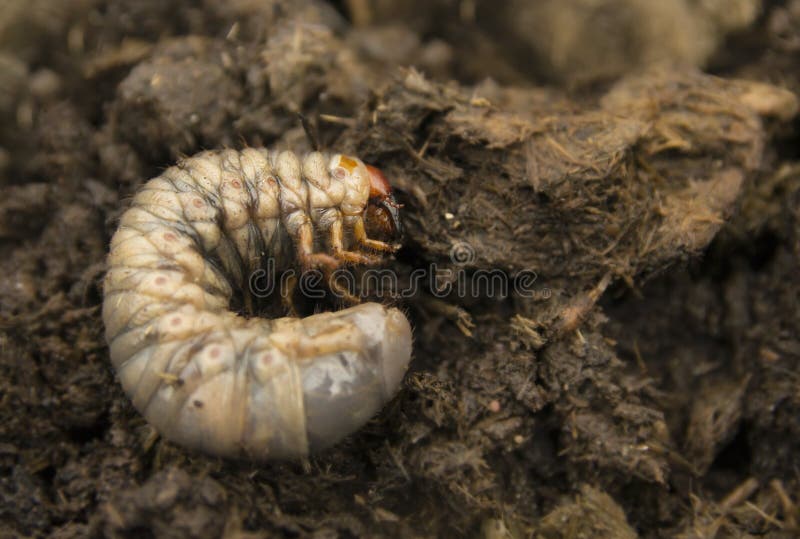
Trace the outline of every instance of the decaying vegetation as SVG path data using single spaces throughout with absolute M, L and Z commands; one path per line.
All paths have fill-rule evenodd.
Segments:
M 601 20 L 620 22 L 605 32 L 583 14 L 580 0 L 500 7 L 481 1 L 218 2 L 90 0 L 13 0 L 0 11 L 0 325 L 0 531 L 24 536 L 201 537 L 317 536 L 656 537 L 791 537 L 800 523 L 800 174 L 796 128 L 800 2 L 743 1 L 719 10 L 713 2 L 675 2 L 679 14 L 660 13 L 664 28 L 633 24 L 647 6 L 640 0 L 592 2 Z M 497 269 L 510 279 L 535 272 L 534 295 L 441 295 L 428 284 L 402 303 L 415 327 L 414 362 L 402 393 L 366 428 L 310 462 L 261 465 L 206 459 L 157 438 L 133 409 L 113 378 L 100 321 L 100 284 L 109 237 L 133 190 L 179 157 L 206 148 L 266 145 L 309 148 L 297 112 L 312 120 L 324 146 L 354 153 L 381 167 L 400 192 L 407 238 L 391 267 L 406 283 L 414 270 L 434 264 L 455 274 Z M 519 30 L 531 16 L 557 34 L 559 23 L 587 29 L 559 42 L 540 42 Z M 473 255 L 465 261 L 451 258 L 453 245 L 468 245 Z M 680 29 L 703 37 L 694 45 Z

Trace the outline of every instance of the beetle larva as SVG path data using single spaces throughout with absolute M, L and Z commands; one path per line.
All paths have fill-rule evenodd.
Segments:
M 103 317 L 112 361 L 122 385 L 135 406 L 163 436 L 189 448 L 220 456 L 262 459 L 297 457 L 330 445 L 360 427 L 398 391 L 411 356 L 411 328 L 401 311 L 372 302 L 302 318 L 264 318 L 237 314 L 231 307 L 233 297 L 252 295 L 246 285 L 249 275 L 271 256 L 280 270 L 299 262 L 300 268 L 335 267 L 342 263 L 370 263 L 376 258 L 360 248 L 391 252 L 397 247 L 368 237 L 364 222 L 367 210 L 382 205 L 397 225 L 397 211 L 388 184 L 379 171 L 352 157 L 311 152 L 301 160 L 294 153 L 249 149 L 203 152 L 178 163 L 144 185 L 126 211 L 112 240 L 104 289 Z M 317 247 L 323 234 L 328 253 Z

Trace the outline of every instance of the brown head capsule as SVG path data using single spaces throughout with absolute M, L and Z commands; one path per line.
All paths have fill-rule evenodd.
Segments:
M 145 184 L 122 217 L 112 240 L 104 289 L 103 318 L 113 364 L 123 387 L 137 408 L 162 435 L 187 447 L 220 456 L 262 459 L 297 457 L 332 444 L 361 426 L 397 392 L 411 357 L 411 327 L 401 311 L 368 302 L 344 310 L 299 318 L 258 318 L 259 295 L 250 280 L 271 257 L 277 270 L 294 266 L 323 268 L 327 273 L 344 263 L 365 264 L 379 261 L 374 252 L 393 252 L 398 246 L 370 237 L 364 220 L 373 221 L 368 207 L 382 208 L 387 217 L 377 225 L 391 241 L 399 231 L 398 208 L 382 175 L 354 157 L 313 152 L 301 158 L 291 152 L 250 149 L 204 152 L 186 159 Z
M 399 212 L 402 206 L 397 203 L 390 184 L 380 169 L 367 164 L 370 180 L 370 199 L 365 211 L 365 220 L 367 224 L 367 229 L 371 236 L 386 240 L 391 239 L 398 241 L 402 238 L 403 232 Z

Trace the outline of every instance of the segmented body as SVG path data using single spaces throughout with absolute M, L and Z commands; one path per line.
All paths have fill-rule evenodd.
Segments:
M 145 184 L 123 216 L 111 242 L 103 314 L 111 359 L 123 387 L 139 411 L 163 436 L 190 448 L 215 455 L 259 459 L 296 457 L 329 445 L 361 426 L 397 391 L 411 356 L 411 332 L 407 319 L 399 310 L 372 303 L 302 318 L 246 318 L 230 309 L 236 298 L 248 297 L 247 277 L 272 256 L 281 268 L 296 262 L 313 264 L 361 256 L 341 246 L 342 231 L 363 233 L 361 215 L 369 200 L 369 172 L 360 160 L 339 155 L 307 154 L 301 161 L 294 153 L 250 149 L 205 152 L 186 159 Z M 330 238 L 329 254 L 319 252 L 319 234 Z

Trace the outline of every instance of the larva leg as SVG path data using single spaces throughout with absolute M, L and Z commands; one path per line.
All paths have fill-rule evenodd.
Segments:
M 296 245 L 298 260 L 303 269 L 308 269 L 316 267 L 322 267 L 334 269 L 340 265 L 337 259 L 324 253 L 313 253 L 313 230 L 311 222 L 305 222 L 298 229 L 296 241 Z
M 253 296 L 248 293 L 243 294 L 244 306 L 244 311 L 249 314 L 254 313 L 254 305 Z
M 281 279 L 281 300 L 286 311 L 288 317 L 295 317 L 299 316 L 294 304 L 294 295 L 298 282 L 297 277 L 293 274 L 289 274 L 285 279 Z
M 358 252 L 345 250 L 343 244 L 343 225 L 340 216 L 330 225 L 330 245 L 335 257 L 340 260 L 351 263 L 358 264 L 372 265 L 379 262 L 381 258 Z
M 347 263 L 371 265 L 379 262 L 379 258 L 363 253 L 345 250 L 343 244 L 343 226 L 340 212 L 336 211 L 335 218 L 330 222 L 328 231 L 330 247 L 335 257 L 339 260 Z M 352 305 L 356 305 L 360 303 L 360 299 L 352 294 L 343 286 L 339 284 L 334 273 L 328 269 L 325 275 L 325 279 L 329 289 L 346 303 Z
M 347 288 L 338 283 L 333 272 L 328 271 L 325 275 L 325 280 L 328 287 L 334 294 L 348 304 L 353 305 L 358 305 L 361 301 L 359 297 L 352 295 Z
M 396 252 L 400 246 L 368 238 L 365 228 L 363 218 L 360 216 L 354 216 L 350 218 L 355 241 L 360 245 L 379 251 L 386 252 Z
M 299 228 L 297 244 L 298 258 L 302 269 L 309 269 L 315 267 L 322 267 L 326 277 L 326 281 L 332 291 L 348 303 L 355 305 L 359 303 L 359 300 L 342 287 L 338 285 L 333 277 L 333 272 L 340 264 L 340 260 L 346 260 L 339 256 L 334 248 L 334 252 L 338 256 L 332 257 L 324 253 L 313 253 L 313 232 L 310 223 L 307 226 L 303 225 Z M 291 294 L 283 297 L 290 302 L 290 312 L 296 313 L 294 307 L 291 303 Z M 339 236 L 338 241 L 341 248 L 341 220 L 339 220 L 338 233 Z M 343 252 L 340 248 L 339 253 Z M 359 253 L 352 253 L 356 255 Z

